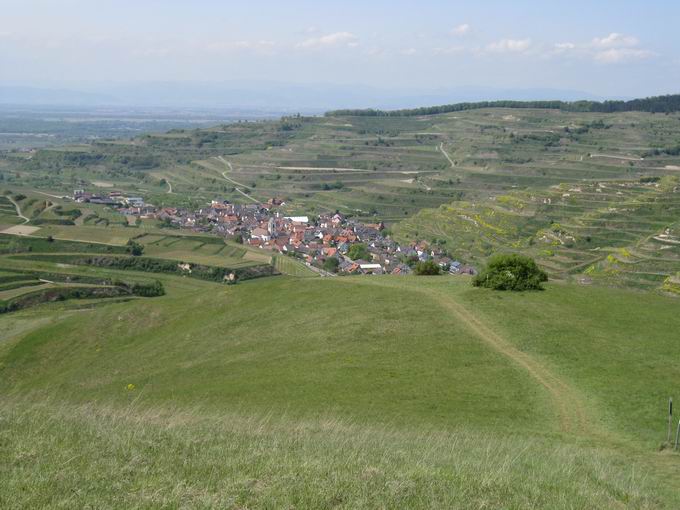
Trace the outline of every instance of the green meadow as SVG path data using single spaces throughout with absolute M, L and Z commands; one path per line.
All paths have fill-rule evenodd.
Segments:
M 556 284 L 539 293 L 507 294 L 472 288 L 467 279 L 447 277 L 300 278 L 276 276 L 230 286 L 168 275 L 153 275 L 165 284 L 165 296 L 107 303 L 75 300 L 43 305 L 0 316 L 0 390 L 3 486 L 0 490 L 2 507 L 81 506 L 167 507 L 368 507 L 649 508 L 675 508 L 678 502 L 677 454 L 659 446 L 666 440 L 665 405 L 680 374 L 674 355 L 678 322 L 676 299 L 647 293 Z M 14 259 L 9 265 L 57 270 L 57 264 Z M 148 273 L 118 271 L 121 275 L 145 277 Z M 60 268 L 70 272 L 85 272 L 87 268 Z
M 680 455 L 667 440 L 667 398 L 680 399 L 678 279 L 680 272 L 680 158 L 673 149 L 680 135 L 678 114 L 569 112 L 556 110 L 490 108 L 450 113 L 403 117 L 335 116 L 238 123 L 45 148 L 32 153 L 0 153 L 0 432 L 0 508 L 346 508 L 671 509 L 680 508 Z M 78 188 L 140 195 L 157 206 L 199 208 L 215 198 L 241 203 L 280 197 L 284 214 L 314 214 L 338 210 L 364 221 L 385 221 L 390 235 L 403 244 L 422 239 L 477 267 L 495 252 L 519 252 L 532 256 L 551 277 L 543 292 L 509 293 L 473 288 L 467 277 L 321 277 L 297 259 L 238 244 L 213 235 L 170 228 L 153 219 L 129 220 L 112 209 L 65 198 Z M 143 246 L 143 256 L 133 257 L 125 248 L 130 239 Z

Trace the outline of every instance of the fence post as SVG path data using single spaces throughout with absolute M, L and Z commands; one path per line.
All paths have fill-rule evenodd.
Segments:
M 677 450 L 678 448 L 678 443 L 680 436 L 680 419 L 678 422 L 678 425 L 676 433 L 675 444 L 674 449 Z
M 668 429 L 667 442 L 670 443 L 671 439 L 672 429 L 672 425 L 673 403 L 672 398 L 673 397 L 669 398 L 669 410 L 668 425 Z

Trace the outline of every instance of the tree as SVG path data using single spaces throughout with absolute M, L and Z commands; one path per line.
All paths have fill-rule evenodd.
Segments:
M 355 260 L 361 259 L 365 260 L 369 260 L 371 257 L 370 253 L 368 250 L 366 245 L 361 243 L 358 243 L 351 245 L 348 251 L 348 255 L 350 259 Z
M 476 276 L 472 282 L 474 286 L 490 288 L 496 290 L 511 290 L 515 291 L 534 290 L 542 290 L 541 282 L 542 283 L 548 280 L 547 274 L 539 268 L 534 260 L 526 256 L 515 254 L 499 254 L 491 257 L 485 269 Z
M 339 260 L 337 258 L 333 257 L 329 257 L 324 260 L 323 265 L 324 266 L 322 266 L 325 271 L 334 273 L 337 272 L 339 264 Z
M 140 256 L 143 254 L 144 246 L 137 242 L 132 239 L 128 239 L 126 251 L 132 255 L 135 256 Z
M 432 260 L 418 262 L 415 266 L 414 271 L 416 275 L 439 275 L 441 272 L 441 268 L 437 263 Z

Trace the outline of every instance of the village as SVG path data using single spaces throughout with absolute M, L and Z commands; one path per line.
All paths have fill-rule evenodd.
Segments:
M 272 198 L 265 203 L 235 204 L 225 200 L 212 200 L 208 206 L 192 211 L 182 208 L 168 207 L 158 208 L 144 202 L 143 198 L 126 196 L 114 191 L 104 194 L 94 194 L 75 189 L 73 197 L 74 201 L 100 204 L 114 207 L 123 215 L 146 219 L 156 219 L 168 227 L 187 229 L 198 232 L 210 232 L 245 245 L 283 255 L 297 258 L 322 275 L 343 274 L 410 274 L 418 263 L 430 261 L 437 265 L 440 271 L 452 274 L 476 274 L 475 268 L 452 259 L 443 247 L 422 241 L 402 245 L 391 239 L 383 223 L 364 223 L 338 212 L 321 214 L 315 217 L 303 216 L 286 216 L 279 211 L 285 204 L 282 199 Z

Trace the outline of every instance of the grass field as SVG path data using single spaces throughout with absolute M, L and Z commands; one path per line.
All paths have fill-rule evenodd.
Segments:
M 98 498 L 113 505 L 161 506 L 180 499 L 189 505 L 373 507 L 377 501 L 393 507 L 456 507 L 505 505 L 518 508 L 674 508 L 678 503 L 677 456 L 657 449 L 665 439 L 664 408 L 680 373 L 672 355 L 678 323 L 676 300 L 650 294 L 553 284 L 543 293 L 508 295 L 471 288 L 464 278 L 282 278 L 257 280 L 232 287 L 162 275 L 168 295 L 132 303 L 115 303 L 78 313 L 41 308 L 0 316 L 7 332 L 0 343 L 0 389 L 3 412 L 3 458 L 13 459 L 5 469 L 10 481 L 0 498 L 13 506 L 64 504 L 69 497 L 81 506 Z M 109 452 L 102 463 L 96 452 Z M 70 488 L 84 483 L 75 496 Z M 58 466 L 75 456 L 64 470 Z
M 634 471 L 635 466 L 626 456 L 582 446 L 557 444 L 553 441 L 501 437 L 471 431 L 415 433 L 379 427 L 362 427 L 333 419 L 297 421 L 264 415 L 212 414 L 137 407 L 134 403 L 125 408 L 65 404 L 29 405 L 14 401 L 4 402 L 6 446 L 2 453 L 12 460 L 12 471 L 3 473 L 5 484 L 0 500 L 6 506 L 42 507 L 70 504 L 135 508 L 159 508 L 185 506 L 211 508 L 263 507 L 333 508 L 658 508 L 663 506 L 666 489 Z
M 304 265 L 304 263 L 291 257 L 279 255 L 274 257 L 274 267 L 283 274 L 300 277 L 313 277 L 318 276 L 318 274 Z
M 653 150 L 677 144 L 680 128 L 678 115 L 576 113 L 541 110 L 482 109 L 421 117 L 325 117 L 236 124 L 40 150 L 30 156 L 4 152 L 1 158 L 0 228 L 24 224 L 30 237 L 0 233 L 0 320 L 0 508 L 345 508 L 680 509 L 680 455 L 666 444 L 667 398 L 678 400 L 678 294 L 680 290 L 680 157 Z M 425 240 L 445 248 L 451 256 L 479 266 L 493 252 L 516 251 L 534 256 L 552 278 L 542 293 L 501 293 L 472 287 L 466 276 L 320 278 L 300 261 L 205 234 L 160 228 L 153 219 L 131 225 L 112 209 L 63 199 L 75 188 L 100 189 L 104 184 L 159 205 L 201 207 L 214 197 L 238 203 L 284 197 L 284 214 L 341 210 L 363 220 L 385 220 L 399 242 Z M 7 306 L 32 295 L 77 287 L 116 290 L 113 294 L 49 295 L 18 309 Z M 271 276 L 273 266 L 279 275 L 226 285 L 226 272 Z M 144 246 L 143 257 L 129 257 L 125 245 L 131 238 Z M 130 289 L 148 289 L 158 281 L 164 292 L 132 294 Z M 179 262 L 194 264 L 191 274 Z
M 193 236 L 146 234 L 134 239 L 144 245 L 145 255 L 176 259 L 188 262 L 220 266 L 237 267 L 245 267 L 261 262 L 255 257 L 250 256 L 247 249 L 228 244 L 221 238 L 206 236 Z

